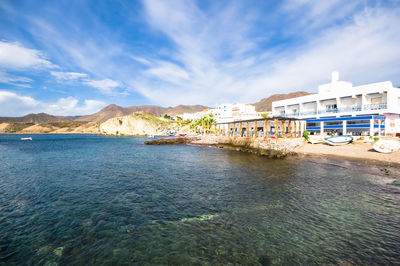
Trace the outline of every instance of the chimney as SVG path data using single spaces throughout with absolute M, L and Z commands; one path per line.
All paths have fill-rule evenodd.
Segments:
M 339 72 L 335 71 L 333 73 L 332 71 L 331 78 L 331 82 L 333 83 L 339 81 Z

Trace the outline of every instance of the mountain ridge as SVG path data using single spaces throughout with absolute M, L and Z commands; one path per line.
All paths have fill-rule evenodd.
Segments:
M 164 107 L 152 105 L 135 106 L 127 107 L 122 107 L 114 104 L 110 104 L 98 112 L 90 115 L 80 117 L 75 121 L 105 121 L 111 118 L 128 115 L 137 112 L 143 112 L 155 115 L 163 115 L 165 114 L 174 116 L 185 113 L 192 113 L 196 112 L 201 111 L 207 108 L 206 106 L 198 105 L 180 105 L 173 107 Z
M 201 105 L 178 105 L 174 107 L 165 107 L 154 105 L 148 105 L 124 107 L 119 106 L 115 104 L 110 104 L 99 111 L 93 114 L 82 116 L 56 116 L 44 113 L 32 114 L 33 113 L 20 117 L 0 117 L 0 123 L 11 123 L 15 122 L 38 123 L 70 121 L 87 122 L 103 122 L 111 118 L 128 115 L 137 112 L 143 112 L 155 115 L 162 115 L 166 114 L 172 116 L 180 115 L 184 113 L 193 113 L 201 111 L 209 107 Z M 261 99 L 260 101 L 253 104 L 258 112 L 270 112 L 272 109 L 272 102 L 275 101 L 299 97 L 312 94 L 303 91 L 294 92 L 285 94 L 274 94 L 266 98 Z
M 298 92 L 293 92 L 285 94 L 274 94 L 266 98 L 261 99 L 260 101 L 252 104 L 253 105 L 254 105 L 257 112 L 271 112 L 272 110 L 272 102 L 276 101 L 289 99 L 304 96 L 314 94 L 309 92 L 301 91 L 296 91 Z
M 0 123 L 7 122 L 18 122 L 33 123 L 50 122 L 71 121 L 76 119 L 80 116 L 56 116 L 45 113 L 41 112 L 43 113 L 36 113 L 38 114 L 31 113 L 21 117 L 0 117 Z

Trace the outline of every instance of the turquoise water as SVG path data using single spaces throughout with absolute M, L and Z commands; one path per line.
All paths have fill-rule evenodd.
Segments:
M 331 159 L 293 158 L 278 160 L 232 151 L 206 147 L 186 146 L 143 146 L 144 138 L 88 136 L 84 135 L 32 135 L 34 141 L 20 141 L 20 135 L 0 135 L 0 265 L 34 264 L 39 265 L 139 264 L 198 264 L 202 265 L 231 264 L 265 265 L 276 264 L 400 264 L 400 187 L 391 183 L 400 176 L 398 169 L 377 167 Z

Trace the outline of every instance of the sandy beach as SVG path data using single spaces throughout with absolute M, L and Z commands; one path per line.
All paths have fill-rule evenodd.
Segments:
M 296 148 L 295 152 L 302 155 L 328 156 L 347 158 L 362 161 L 372 161 L 379 162 L 392 165 L 400 165 L 400 151 L 389 154 L 385 154 L 377 152 L 372 149 L 373 143 L 367 143 L 355 142 L 350 144 L 341 146 L 331 146 L 324 144 L 316 144 L 304 143 L 303 145 Z

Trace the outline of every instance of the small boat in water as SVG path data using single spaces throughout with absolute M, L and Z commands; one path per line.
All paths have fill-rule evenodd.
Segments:
M 353 141 L 353 137 L 349 135 L 340 135 L 342 136 L 337 136 L 325 138 L 325 143 L 332 146 L 344 145 L 348 144 Z
M 379 140 L 373 145 L 373 149 L 378 152 L 383 153 L 390 153 L 398 151 L 400 148 L 400 142 L 396 140 Z
M 32 138 L 31 137 L 27 137 L 25 138 L 21 138 L 21 140 L 32 140 Z

